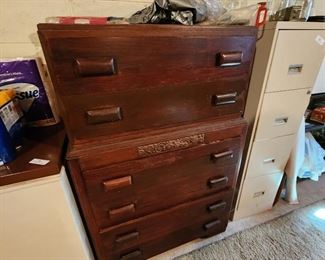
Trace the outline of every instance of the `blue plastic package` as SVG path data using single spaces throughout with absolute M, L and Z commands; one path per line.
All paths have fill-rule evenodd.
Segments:
M 11 161 L 14 160 L 16 155 L 15 146 L 10 135 L 1 119 L 0 120 L 0 165 L 2 165 Z

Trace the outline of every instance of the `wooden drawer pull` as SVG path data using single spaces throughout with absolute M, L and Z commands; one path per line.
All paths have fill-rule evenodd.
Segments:
M 209 212 L 212 212 L 221 208 L 225 208 L 227 204 L 225 201 L 221 201 L 210 205 L 209 204 L 207 208 Z
M 117 236 L 117 238 L 115 240 L 116 243 L 120 243 L 125 242 L 130 240 L 134 240 L 139 238 L 139 232 L 135 231 L 133 232 Z
M 108 57 L 90 57 L 88 58 L 79 58 L 75 59 L 74 65 L 74 69 L 78 75 L 82 77 L 99 76 L 108 76 L 113 75 L 117 73 L 116 68 L 116 62 L 114 58 Z
M 130 205 L 123 206 L 123 207 L 111 210 L 109 210 L 109 214 L 111 218 L 115 218 L 124 217 L 126 215 L 133 214 L 135 211 L 135 205 L 133 204 L 128 204 Z
M 101 108 L 90 110 L 86 112 L 87 122 L 89 124 L 95 124 L 108 123 L 122 120 L 122 115 L 121 108 L 119 107 L 110 107 L 106 108 Z
M 139 250 L 136 250 L 121 256 L 120 259 L 121 260 L 126 260 L 135 258 L 141 256 L 142 254 L 141 250 L 137 249 Z
M 215 220 L 205 224 L 204 227 L 205 230 L 208 230 L 220 224 L 222 222 L 218 219 L 216 220 Z
M 225 177 L 217 178 L 208 180 L 208 185 L 210 188 L 214 188 L 214 187 L 223 183 L 226 183 L 224 184 L 228 183 L 228 178 L 226 175 Z
M 232 157 L 234 157 L 234 154 L 232 150 L 227 151 L 219 153 L 216 153 L 212 154 L 211 158 L 215 160 L 220 159 L 226 157 L 234 158 Z
M 103 183 L 104 189 L 105 191 L 109 191 L 113 190 L 118 189 L 132 185 L 132 177 L 130 176 L 126 176 L 124 177 L 123 177 L 111 180 L 105 181 Z
M 223 53 L 218 53 L 216 57 L 216 65 L 219 66 L 223 67 L 236 66 L 240 65 L 242 63 L 242 59 L 243 53 L 241 52 L 221 52 Z

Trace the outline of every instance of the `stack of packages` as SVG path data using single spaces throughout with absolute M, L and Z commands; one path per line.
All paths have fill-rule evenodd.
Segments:
M 311 113 L 310 120 L 323 124 L 325 124 L 325 106 L 321 107 L 318 107 L 314 109 Z
M 15 158 L 17 149 L 18 150 L 23 146 L 23 131 L 24 127 L 30 127 L 47 126 L 55 124 L 59 121 L 57 115 L 50 104 L 55 102 L 49 88 L 45 87 L 38 69 L 37 63 L 35 59 L 17 59 L 13 60 L 0 60 L 0 165 L 10 162 Z

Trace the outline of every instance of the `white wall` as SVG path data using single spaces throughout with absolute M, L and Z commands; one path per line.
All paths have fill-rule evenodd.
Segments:
M 36 33 L 37 29 L 36 24 L 44 22 L 47 17 L 56 16 L 124 16 L 126 17 L 150 4 L 151 0 L 67 0 L 0 0 L 0 58 L 8 58 L 32 56 L 37 55 L 42 57 L 40 44 Z

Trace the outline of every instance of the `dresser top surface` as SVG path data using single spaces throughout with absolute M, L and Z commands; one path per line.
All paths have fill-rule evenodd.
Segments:
M 0 186 L 12 184 L 20 182 L 48 176 L 60 173 L 60 168 L 62 164 L 62 154 L 65 135 L 62 124 L 59 125 L 30 130 L 25 139 L 23 145 L 23 149 L 18 153 L 17 158 L 13 161 L 0 167 Z M 45 165 L 30 164 L 29 162 L 34 159 L 38 159 L 49 160 L 49 162 Z
M 233 25 L 229 26 L 201 26 L 197 25 L 193 26 L 175 25 L 151 24 L 138 24 L 116 25 L 100 25 L 78 24 L 69 25 L 59 24 L 38 24 L 38 30 L 41 31 L 78 31 L 79 35 L 83 31 L 87 32 L 94 31 L 110 31 L 111 34 L 108 36 L 113 36 L 115 33 L 122 36 L 127 36 L 122 33 L 125 32 L 128 36 L 136 36 L 140 34 L 145 37 L 146 36 L 152 36 L 159 32 L 159 36 L 166 36 L 170 35 L 174 36 L 194 36 L 199 37 L 202 33 L 202 36 L 207 36 L 207 33 L 211 33 L 212 35 L 216 33 L 223 35 L 224 34 L 231 34 L 246 35 L 250 34 L 255 37 L 256 33 L 256 28 L 252 26 L 237 26 Z M 195 35 L 191 34 L 195 31 Z

